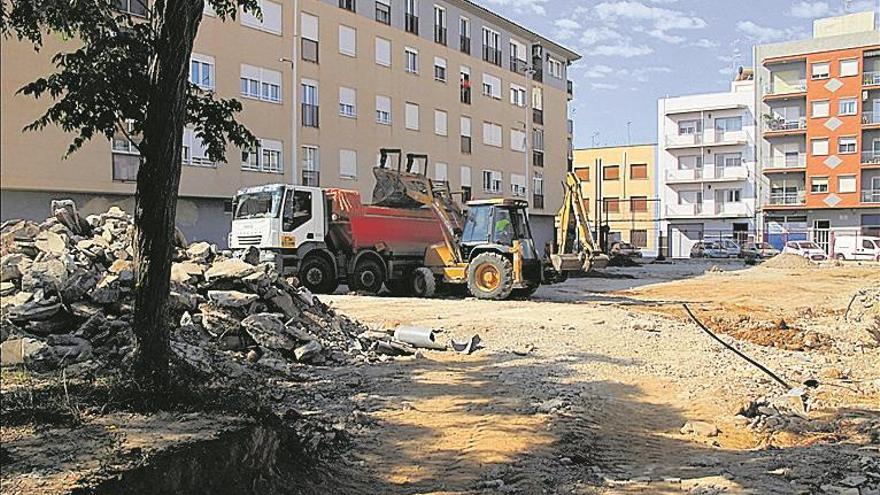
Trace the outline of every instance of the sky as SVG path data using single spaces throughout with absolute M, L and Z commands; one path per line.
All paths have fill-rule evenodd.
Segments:
M 850 12 L 880 11 L 880 0 L 543 0 L 475 0 L 480 4 L 582 55 L 582 59 L 569 68 L 569 77 L 574 83 L 574 100 L 569 113 L 575 124 L 575 146 L 579 148 L 657 142 L 657 101 L 660 97 L 727 91 L 738 66 L 752 66 L 752 45 L 810 38 L 813 19 Z

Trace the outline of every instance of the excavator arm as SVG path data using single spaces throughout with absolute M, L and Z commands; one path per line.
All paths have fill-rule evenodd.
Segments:
M 607 265 L 607 257 L 596 248 L 596 239 L 589 223 L 585 200 L 582 193 L 582 186 L 580 178 L 573 172 L 568 172 L 565 179 L 563 203 L 556 217 L 556 238 L 555 247 L 550 256 L 551 263 L 555 271 L 561 274 L 576 271 L 587 271 Z

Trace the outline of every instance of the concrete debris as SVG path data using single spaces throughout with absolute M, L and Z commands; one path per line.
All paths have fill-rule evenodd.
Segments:
M 714 437 L 718 436 L 719 432 L 718 428 L 714 424 L 701 421 L 687 421 L 681 429 L 680 432 L 685 435 L 694 435 L 702 437 Z
M 480 346 L 481 341 L 480 336 L 475 334 L 469 340 L 465 341 L 458 341 L 451 339 L 450 342 L 450 346 L 457 352 L 464 354 L 470 354 L 477 350 Z
M 54 215 L 41 223 L 22 221 L 6 222 L 0 233 L 0 256 L 3 365 L 25 364 L 47 370 L 87 361 L 116 365 L 133 352 L 134 260 L 132 245 L 134 230 L 132 218 L 115 206 L 105 213 L 81 218 L 73 201 L 52 202 Z M 387 360 L 389 355 L 413 355 L 414 349 L 406 344 L 373 340 L 367 328 L 329 308 L 308 291 L 281 277 L 272 264 L 259 264 L 259 249 L 238 258 L 226 257 L 213 245 L 200 241 L 187 246 L 182 235 L 175 236 L 168 315 L 174 354 L 198 369 L 241 375 L 240 365 L 262 366 L 277 369 L 301 363 L 331 365 L 351 361 L 374 362 Z

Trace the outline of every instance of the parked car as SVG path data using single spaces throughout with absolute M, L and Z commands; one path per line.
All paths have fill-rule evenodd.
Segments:
M 767 242 L 761 242 L 759 243 L 753 242 L 748 243 L 742 248 L 740 256 L 744 258 L 762 258 L 760 259 L 769 258 L 778 255 L 780 251 Z
M 726 250 L 722 248 L 719 244 L 713 241 L 700 241 L 693 245 L 690 255 L 691 258 L 724 258 L 728 257 Z
M 742 249 L 740 245 L 736 242 L 732 240 L 728 239 L 723 239 L 717 242 L 721 249 L 723 249 L 728 257 L 740 257 Z
M 808 241 L 790 241 L 786 243 L 782 252 L 785 254 L 792 254 L 800 256 L 812 261 L 824 261 L 828 259 L 826 254 L 816 243 Z
M 852 234 L 848 235 L 838 235 L 834 241 L 834 257 L 840 260 L 857 260 L 880 261 L 880 237 L 865 236 L 859 235 Z
M 633 258 L 641 258 L 643 255 L 639 248 L 628 242 L 619 241 L 612 244 L 610 252 L 611 256 L 619 256 Z

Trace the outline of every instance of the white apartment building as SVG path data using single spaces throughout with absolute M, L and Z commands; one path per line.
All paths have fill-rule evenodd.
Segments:
M 745 70 L 739 74 L 728 92 L 661 98 L 658 103 L 658 148 L 657 171 L 658 194 L 661 200 L 661 231 L 666 239 L 667 253 L 673 257 L 688 257 L 694 244 L 701 240 L 733 239 L 742 242 L 754 236 L 756 231 L 756 185 L 754 83 L 751 71 Z

